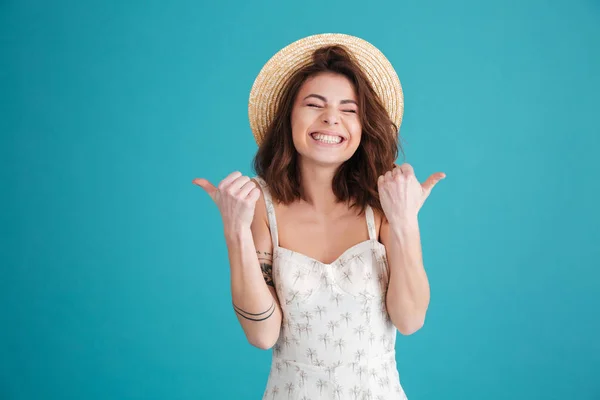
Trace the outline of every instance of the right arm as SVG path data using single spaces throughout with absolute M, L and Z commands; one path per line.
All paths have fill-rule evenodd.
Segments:
M 275 344 L 279 336 L 282 319 L 282 313 L 273 284 L 272 275 L 272 255 L 273 249 L 264 199 L 257 184 L 237 171 L 228 176 L 219 184 L 218 189 L 205 179 L 195 179 L 194 183 L 204 188 L 218 206 L 222 216 L 231 274 L 231 290 L 233 307 L 246 336 L 250 344 L 261 349 L 269 349 Z
M 256 204 L 253 221 L 250 228 L 226 230 L 225 234 L 231 271 L 231 289 L 233 306 L 238 319 L 250 344 L 261 349 L 269 349 L 275 344 L 279 336 L 282 318 L 281 309 L 272 280 L 272 258 L 273 248 L 264 199 L 262 193 Z

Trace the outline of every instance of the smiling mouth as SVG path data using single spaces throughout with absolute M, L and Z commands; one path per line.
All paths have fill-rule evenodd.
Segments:
M 345 140 L 343 137 L 335 135 L 324 134 L 319 132 L 315 132 L 310 134 L 311 137 L 316 141 L 321 143 L 330 144 L 339 144 Z

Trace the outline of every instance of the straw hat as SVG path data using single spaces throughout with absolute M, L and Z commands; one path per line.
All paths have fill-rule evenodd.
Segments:
M 260 144 L 275 114 L 285 84 L 295 71 L 311 63 L 313 51 L 321 47 L 331 45 L 342 45 L 351 53 L 369 80 L 375 92 L 386 109 L 392 121 L 399 127 L 402 121 L 404 106 L 403 91 L 398 77 L 390 62 L 378 49 L 368 42 L 360 38 L 344 34 L 329 33 L 309 36 L 294 42 L 285 47 L 278 52 L 263 66 L 252 87 L 249 99 L 249 114 L 250 126 L 257 143 Z

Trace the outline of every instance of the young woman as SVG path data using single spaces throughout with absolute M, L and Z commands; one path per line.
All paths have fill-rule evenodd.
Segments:
M 423 185 L 418 182 L 410 164 L 395 165 L 399 147 L 398 132 L 403 112 L 403 94 L 397 75 L 383 54 L 370 44 L 356 37 L 338 34 L 309 36 L 280 50 L 262 69 L 252 89 L 249 108 L 251 126 L 259 147 L 254 163 L 257 176 L 253 179 L 234 171 L 215 187 L 205 179 L 195 179 L 194 183 L 204 188 L 216 203 L 222 215 L 230 263 L 233 308 L 250 343 L 262 349 L 273 348 L 272 366 L 264 395 L 264 399 L 405 399 L 395 361 L 396 330 L 407 336 L 423 326 L 429 302 L 429 286 L 422 260 L 418 221 L 418 212 L 435 184 L 446 176 L 442 173 L 433 174 Z

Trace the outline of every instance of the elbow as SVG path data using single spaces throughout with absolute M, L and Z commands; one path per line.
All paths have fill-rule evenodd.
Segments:
M 263 336 L 250 337 L 249 336 L 248 341 L 252 346 L 262 350 L 268 350 L 272 348 L 276 343 L 277 341 L 277 337 L 272 338 L 265 336 L 267 335 L 261 335 Z
M 403 320 L 395 324 L 397 329 L 402 335 L 407 336 L 411 335 L 421 329 L 424 325 L 425 320 L 424 316 L 420 317 L 408 318 Z

